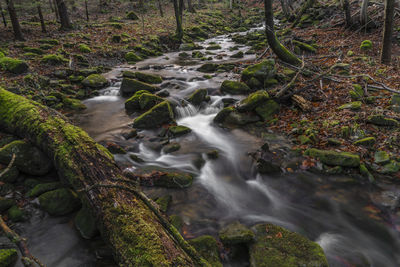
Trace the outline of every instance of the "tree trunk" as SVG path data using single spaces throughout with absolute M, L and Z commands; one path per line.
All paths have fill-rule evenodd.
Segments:
M 192 13 L 196 13 L 196 12 L 192 4 L 191 0 L 187 0 L 188 10 L 188 12 Z
M 292 28 L 296 26 L 299 22 L 301 18 L 306 11 L 313 6 L 316 1 L 317 0 L 306 0 L 301 7 L 299 11 L 298 13 L 297 11 L 297 15 L 292 25 Z
M 7 24 L 3 9 L 1 4 L 1 0 L 0 3 L 0 11 L 1 13 L 4 26 L 7 27 Z
M 274 29 L 273 13 L 272 6 L 272 0 L 264 0 L 266 27 L 265 25 L 267 40 L 269 45 L 273 51 L 278 57 L 280 59 L 290 64 L 296 65 L 300 65 L 302 62 L 298 57 L 293 54 L 279 42 L 275 34 Z
M 58 10 L 57 3 L 56 1 L 58 0 L 53 0 L 54 7 L 55 17 L 56 17 L 56 21 L 60 21 L 59 11 Z
M 67 8 L 65 3 L 64 0 L 56 0 L 57 6 L 58 11 L 60 19 L 61 27 L 62 30 L 67 30 L 72 29 L 72 25 L 70 21 Z
M 391 60 L 392 43 L 393 27 L 394 10 L 395 0 L 386 0 L 385 3 L 385 10 L 384 25 L 383 38 L 381 52 L 381 63 L 386 64 L 390 64 Z
M 348 28 L 352 26 L 352 20 L 350 7 L 349 0 L 343 0 L 343 2 L 342 4 L 345 15 L 346 27 Z
M 286 18 L 289 18 L 290 16 L 289 8 L 288 3 L 284 0 L 280 0 L 281 5 L 282 9 L 283 12 Z
M 138 189 L 129 185 L 135 182 L 126 178 L 113 160 L 111 155 L 105 148 L 98 144 L 79 128 L 74 126 L 68 122 L 58 113 L 49 108 L 0 88 L 0 128 L 18 136 L 29 140 L 44 151 L 53 162 L 62 181 L 68 183 L 78 194 L 84 205 L 90 207 L 91 214 L 96 217 L 97 225 L 103 238 L 113 250 L 115 259 L 120 266 L 210 266 L 180 235 L 174 227 L 169 224 L 153 203 Z
M 49 0 L 49 5 L 52 12 L 54 12 L 54 9 L 52 0 Z
M 89 15 L 88 6 L 88 2 L 89 1 L 85 0 L 85 10 L 87 22 L 89 22 Z
M 10 17 L 13 29 L 15 39 L 20 41 L 24 41 L 23 35 L 21 29 L 16 12 L 14 7 L 13 0 L 6 0 L 8 12 L 9 12 Z
M 161 18 L 162 17 L 164 17 L 162 5 L 161 0 L 158 0 L 158 5 Z
M 38 14 L 40 19 L 42 32 L 44 33 L 48 32 L 46 30 L 46 28 L 42 12 L 40 3 L 38 2 L 37 6 Z
M 369 0 L 362 0 L 362 2 L 360 12 L 360 24 L 366 28 L 366 26 L 368 22 L 368 8 Z
M 176 21 L 177 26 L 176 30 L 177 38 L 180 40 L 182 40 L 183 36 L 183 29 L 182 22 L 181 9 L 179 4 L 177 0 L 173 0 L 174 9 Z M 182 1 L 183 0 L 178 0 L 180 1 Z

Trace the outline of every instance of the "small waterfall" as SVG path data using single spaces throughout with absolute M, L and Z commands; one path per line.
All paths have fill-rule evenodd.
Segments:
M 198 113 L 198 109 L 194 106 L 191 104 L 189 103 L 184 106 L 180 106 L 176 107 L 176 112 L 178 116 L 178 118 L 182 118 L 195 116 Z

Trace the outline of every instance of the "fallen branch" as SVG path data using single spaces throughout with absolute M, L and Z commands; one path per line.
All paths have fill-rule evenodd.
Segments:
M 302 59 L 302 64 L 300 68 L 298 70 L 296 74 L 289 83 L 285 86 L 277 93 L 275 97 L 279 99 L 280 98 L 285 94 L 285 92 L 293 86 L 302 70 L 303 70 L 305 65 L 304 56 Z
M 14 153 L 12 156 L 12 158 L 10 162 L 6 168 L 0 173 L 0 178 L 4 175 L 10 170 L 14 163 L 16 156 Z

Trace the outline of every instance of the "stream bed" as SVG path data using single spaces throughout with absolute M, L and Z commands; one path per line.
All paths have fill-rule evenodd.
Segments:
M 227 130 L 213 124 L 213 118 L 224 106 L 223 99 L 232 99 L 239 100 L 245 96 L 220 95 L 219 88 L 223 80 L 238 79 L 234 72 L 219 72 L 205 78 L 204 73 L 198 72 L 197 68 L 206 62 L 190 58 L 182 59 L 178 52 L 172 52 L 159 57 L 145 60 L 134 65 L 119 66 L 105 75 L 111 82 L 111 86 L 101 91 L 101 95 L 84 101 L 88 109 L 76 118 L 78 125 L 99 143 L 114 142 L 127 149 L 128 154 L 114 156 L 121 167 L 134 170 L 138 168 L 159 168 L 185 171 L 194 175 L 195 180 L 192 186 L 186 189 L 143 188 L 150 197 L 158 197 L 168 194 L 172 195 L 173 202 L 167 213 L 181 216 L 185 224 L 184 233 L 186 239 L 204 234 L 216 235 L 221 227 L 238 220 L 249 226 L 263 222 L 270 222 L 300 233 L 319 243 L 326 253 L 330 266 L 400 266 L 400 238 L 397 229 L 399 215 L 389 209 L 383 218 L 371 219 L 366 209 L 371 206 L 371 197 L 381 198 L 386 194 L 398 196 L 400 189 L 388 184 L 383 184 L 379 188 L 355 183 L 353 178 L 342 176 L 327 176 L 305 172 L 299 173 L 288 172 L 278 176 L 261 175 L 257 173 L 253 160 L 248 153 L 256 151 L 263 143 L 268 142 L 271 147 L 278 150 L 290 150 L 290 143 L 285 137 L 266 132 L 261 139 L 239 129 Z M 162 141 L 157 131 L 140 131 L 138 138 L 126 140 L 121 133 L 130 129 L 134 116 L 126 114 L 124 106 L 125 98 L 119 94 L 123 70 L 141 71 L 162 76 L 164 80 L 160 87 L 169 92 L 169 101 L 179 104 L 176 108 L 177 124 L 191 128 L 193 132 L 173 140 L 181 145 L 180 150 L 169 154 L 164 153 L 160 145 Z M 215 43 L 220 45 L 221 49 L 213 50 L 212 63 L 224 63 L 255 60 L 255 55 L 246 55 L 240 60 L 229 57 L 239 51 L 245 52 L 250 48 L 235 44 L 227 34 L 198 43 L 204 47 Z M 185 98 L 199 88 L 206 88 L 210 97 L 208 104 L 197 108 L 185 102 Z M 219 155 L 217 159 L 207 158 L 207 151 L 218 150 Z M 223 266 L 246 266 L 244 262 L 228 261 Z M 206 162 L 200 170 L 194 163 L 200 157 Z M 129 155 L 135 155 L 144 161 L 140 164 L 131 159 Z M 391 206 L 393 198 L 388 197 L 388 201 L 381 201 Z M 201 53 L 208 52 L 202 48 Z M 232 50 L 236 46 L 238 50 Z

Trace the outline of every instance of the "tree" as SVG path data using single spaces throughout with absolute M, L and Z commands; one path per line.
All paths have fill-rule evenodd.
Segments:
M 7 24 L 3 9 L 0 1 L 0 13 L 1 13 L 4 26 L 7 27 Z
M 72 25 L 70 21 L 66 4 L 65 4 L 64 0 L 56 0 L 58 12 L 60 18 L 61 28 L 63 30 L 67 30 L 72 29 Z
M 164 16 L 163 11 L 161 0 L 158 0 L 158 5 L 161 18 L 162 17 Z
M 394 10 L 395 0 L 386 0 L 385 3 L 385 12 L 383 38 L 381 50 L 381 63 L 385 64 L 389 64 L 391 61 L 392 39 L 393 30 L 393 26 Z
M 361 25 L 366 27 L 366 26 L 368 22 L 368 12 L 367 14 L 368 8 L 369 0 L 362 0 L 362 2 L 360 12 L 360 23 Z
M 48 32 L 46 30 L 46 28 L 42 12 L 40 3 L 41 2 L 37 1 L 37 7 L 39 18 L 40 19 L 42 32 L 44 33 Z
M 192 1 L 191 0 L 187 0 L 188 10 L 188 12 L 193 13 L 195 13 L 196 12 L 192 4 Z
M 352 20 L 350 8 L 349 0 L 342 0 L 342 5 L 345 15 L 346 27 L 351 27 L 352 25 Z
M 24 41 L 23 35 L 21 29 L 16 12 L 14 6 L 13 0 L 6 0 L 8 12 L 9 12 L 10 17 L 13 29 L 15 39 L 20 41 Z
M 183 36 L 183 27 L 182 23 L 183 13 L 183 0 L 173 0 L 174 10 L 176 21 L 177 28 L 176 29 L 177 38 L 180 40 L 182 40 Z
M 298 57 L 293 54 L 286 48 L 280 43 L 275 34 L 274 29 L 273 13 L 272 6 L 272 0 L 264 0 L 265 15 L 266 27 L 265 25 L 267 41 L 269 45 L 273 51 L 278 57 L 280 59 L 290 64 L 296 65 L 300 65 L 302 62 Z

